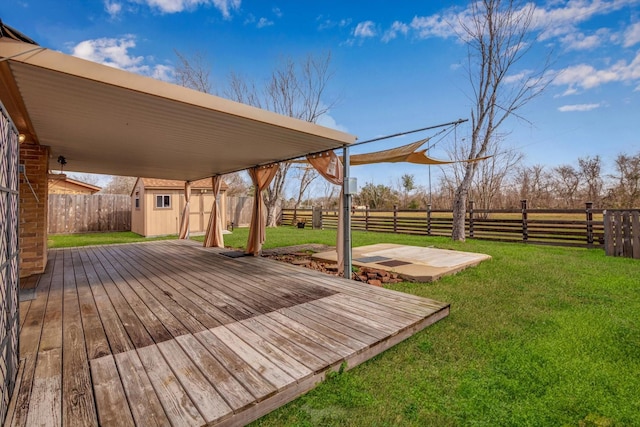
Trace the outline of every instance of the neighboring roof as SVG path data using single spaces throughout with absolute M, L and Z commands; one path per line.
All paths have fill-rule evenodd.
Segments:
M 50 147 L 52 159 L 65 156 L 69 171 L 187 180 L 194 180 L 344 146 L 355 142 L 355 136 L 179 86 L 77 58 L 3 36 L 0 40 L 0 98 L 19 131 L 26 139 Z
M 132 195 L 139 183 L 143 184 L 145 189 L 164 190 L 172 190 L 176 189 L 183 190 L 185 185 L 185 181 L 139 177 L 132 191 Z M 196 190 L 207 189 L 212 190 L 212 182 L 211 178 L 207 178 L 191 182 L 191 189 Z M 224 191 L 228 189 L 228 185 L 223 182 L 221 186 L 221 190 Z
M 77 186 L 85 188 L 93 193 L 100 191 L 103 188 L 90 184 L 80 181 L 69 178 L 63 174 L 54 174 L 50 173 L 48 176 L 49 183 L 59 183 L 61 184 L 66 183 L 70 183 Z

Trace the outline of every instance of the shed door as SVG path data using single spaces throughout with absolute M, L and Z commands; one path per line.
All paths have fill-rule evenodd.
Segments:
M 18 203 L 19 199 L 18 186 L 18 172 L 19 152 L 18 133 L 3 105 L 0 102 L 0 274 L 1 278 L 0 289 L 0 424 L 2 424 L 7 414 L 7 408 L 15 383 L 18 366 L 18 284 L 19 280 L 18 261 Z

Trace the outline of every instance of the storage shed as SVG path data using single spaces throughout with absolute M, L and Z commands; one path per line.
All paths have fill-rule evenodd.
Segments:
M 132 215 L 131 220 L 131 231 L 146 237 L 179 234 L 181 217 L 185 203 L 185 181 L 142 177 L 137 179 L 131 194 Z M 211 178 L 191 182 L 189 229 L 191 234 L 205 233 L 208 224 L 213 201 L 212 184 Z M 219 196 L 219 210 L 223 227 L 227 226 L 226 209 L 227 200 L 226 195 L 227 185 L 223 183 Z

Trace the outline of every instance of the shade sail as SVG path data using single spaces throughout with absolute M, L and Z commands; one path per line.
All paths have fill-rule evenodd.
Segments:
M 20 131 L 31 141 L 50 147 L 52 160 L 64 155 L 67 161 L 65 169 L 81 172 L 186 180 L 190 181 L 348 145 L 355 141 L 355 136 L 175 85 L 80 59 L 28 43 L 3 37 L 0 41 L 0 98 Z
M 396 163 L 403 162 L 428 165 L 441 165 L 457 163 L 468 163 L 480 161 L 490 158 L 491 156 L 478 157 L 473 159 L 457 160 L 441 160 L 433 158 L 427 155 L 427 149 L 418 150 L 421 146 L 428 142 L 430 138 L 427 138 L 408 144 L 390 149 L 370 153 L 358 154 L 354 154 L 350 156 L 350 165 L 353 166 L 380 163 Z M 293 161 L 296 163 L 307 163 L 308 159 L 300 159 Z

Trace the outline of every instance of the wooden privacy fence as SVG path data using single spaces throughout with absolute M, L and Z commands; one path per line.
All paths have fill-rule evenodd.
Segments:
M 585 209 L 529 209 L 524 199 L 519 210 L 483 210 L 475 209 L 473 201 L 469 203 L 465 225 L 467 238 L 512 242 L 520 242 L 564 246 L 587 247 L 600 247 L 604 244 L 603 209 L 593 209 L 592 203 L 585 203 Z M 451 236 L 453 220 L 452 210 L 434 210 L 429 207 L 426 211 L 400 210 L 396 208 L 390 210 L 357 209 L 352 211 L 351 221 L 353 230 L 436 236 Z M 337 228 L 338 211 L 322 209 L 322 228 Z M 303 219 L 310 225 L 314 212 L 310 209 L 298 209 L 296 215 L 298 220 Z M 284 224 L 292 224 L 294 211 L 290 209 L 284 209 L 280 220 Z
M 227 198 L 227 220 L 230 224 L 226 225 L 233 227 L 247 227 L 250 225 L 253 203 L 253 197 L 241 196 L 232 196 Z
M 49 234 L 65 234 L 92 232 L 131 231 L 131 198 L 127 195 L 115 195 L 111 194 L 95 195 L 49 194 L 48 230 Z
M 640 259 L 640 210 L 606 210 L 604 213 L 604 229 L 605 249 L 606 255 L 613 256 L 619 256 L 631 258 Z

